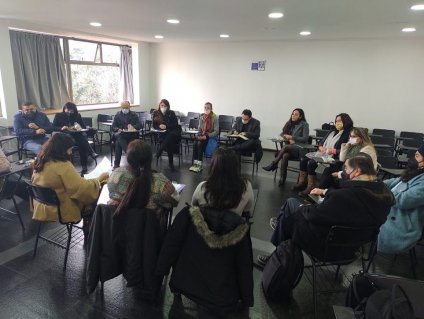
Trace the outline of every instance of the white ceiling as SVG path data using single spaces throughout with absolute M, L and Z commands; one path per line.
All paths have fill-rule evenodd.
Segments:
M 9 20 L 12 26 L 53 33 L 64 34 L 63 30 L 68 30 L 67 35 L 91 34 L 111 38 L 153 42 L 186 41 L 246 41 L 291 40 L 302 39 L 298 32 L 309 29 L 313 34 L 307 38 L 321 40 L 344 39 L 418 37 L 424 37 L 424 11 L 416 12 L 410 10 L 411 5 L 424 2 L 408 0 L 0 0 L 0 18 Z M 267 14 L 273 11 L 282 11 L 285 16 L 277 21 L 268 19 Z M 417 32 L 410 34 L 401 33 L 401 29 L 408 26 L 417 27 Z M 171 25 L 165 22 L 170 18 L 180 19 L 181 23 L 177 25 Z M 100 28 L 95 28 L 88 25 L 92 21 L 98 21 L 104 25 Z M 230 39 L 219 39 L 221 33 L 230 34 Z M 164 36 L 164 40 L 157 40 L 153 37 L 158 33 Z

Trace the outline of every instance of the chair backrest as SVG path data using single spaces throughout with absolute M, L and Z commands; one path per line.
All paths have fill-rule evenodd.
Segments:
M 378 235 L 379 229 L 378 227 L 352 227 L 336 225 L 333 225 L 327 235 L 324 256 L 325 260 L 329 254 L 334 249 L 342 249 L 348 252 L 352 251 L 353 252 L 358 250 L 365 244 L 376 240 L 376 236 Z M 351 262 L 350 260 L 345 262 Z
M 183 125 L 187 125 L 185 126 L 189 125 L 190 118 L 187 116 L 180 116 L 180 124 Z
M 390 145 L 393 149 L 395 145 L 395 139 L 394 137 L 376 136 L 371 136 L 371 140 L 373 143 L 374 144 L 379 144 Z M 377 145 L 376 148 L 378 147 Z
M 232 124 L 234 121 L 234 116 L 230 115 L 220 115 L 219 114 L 218 119 L 219 124 L 224 123 L 228 123 L 228 122 Z
M 383 168 L 395 169 L 398 168 L 398 158 L 393 156 L 378 156 L 377 161 L 381 166 Z
M 424 143 L 423 139 L 419 138 L 421 139 L 410 138 L 412 139 L 406 139 L 402 141 L 402 145 L 399 147 L 402 148 L 402 146 L 407 147 L 412 147 L 417 149 Z
M 380 135 L 386 137 L 395 137 L 395 131 L 393 130 L 386 129 L 382 129 L 374 128 L 372 132 L 373 135 Z
M 27 181 L 30 198 L 35 200 L 43 204 L 50 206 L 55 206 L 57 207 L 59 222 L 63 224 L 66 224 L 63 221 L 60 209 L 60 201 L 56 193 L 53 189 L 37 185 Z
M 424 137 L 424 133 L 412 132 L 405 131 L 401 131 L 400 133 L 400 137 L 403 137 L 412 138 L 416 140 L 420 140 L 423 141 Z
M 82 117 L 82 119 L 84 123 L 87 127 L 92 127 L 93 121 L 92 117 Z
M 196 112 L 188 112 L 187 115 L 188 118 L 193 119 L 198 119 L 200 117 L 200 113 Z
M 97 117 L 97 125 L 99 128 L 99 123 L 102 122 L 109 122 L 113 120 L 113 116 L 108 114 L 98 114 Z
M 199 121 L 200 120 L 191 118 L 189 121 L 189 129 L 198 129 L 199 125 Z

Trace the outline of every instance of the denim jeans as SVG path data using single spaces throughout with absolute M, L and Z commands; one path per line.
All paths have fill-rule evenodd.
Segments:
M 36 155 L 38 154 L 41 149 L 42 145 L 48 140 L 48 137 L 47 136 L 43 136 L 45 137 L 34 139 L 30 139 L 25 141 L 23 144 L 24 149 L 28 150 L 32 152 Z

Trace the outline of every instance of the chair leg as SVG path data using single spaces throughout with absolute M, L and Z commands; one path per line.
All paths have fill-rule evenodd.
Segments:
M 340 268 L 342 266 L 338 265 L 335 273 L 335 277 L 334 281 L 337 282 L 337 279 L 339 274 Z
M 314 318 L 316 319 L 317 317 L 317 307 L 316 282 L 316 265 L 314 260 L 312 258 L 312 266 L 313 288 L 313 295 L 314 313 Z
M 415 263 L 416 263 L 415 247 L 413 247 L 413 248 L 409 250 L 410 260 L 411 264 L 411 268 L 414 280 L 415 279 L 417 278 L 416 275 Z
M 72 236 L 72 231 L 73 225 L 71 224 L 67 224 L 69 225 L 66 225 L 68 233 L 67 245 L 66 246 L 65 256 L 63 269 L 65 272 L 66 268 L 67 262 L 70 246 L 70 244 Z
M 33 257 L 37 256 L 36 255 L 38 243 L 39 238 L 41 230 L 41 223 L 43 222 L 39 221 L 38 224 L 38 228 L 36 237 L 35 242 L 33 254 Z
M 368 264 L 366 268 L 365 273 L 368 273 L 370 267 L 373 262 L 373 260 L 377 252 L 377 240 L 373 241 L 370 247 L 370 249 L 368 257 Z
M 11 196 L 12 200 L 13 201 L 17 216 L 18 216 L 22 229 L 25 230 L 25 227 L 19 210 L 15 199 L 13 195 L 12 198 Z

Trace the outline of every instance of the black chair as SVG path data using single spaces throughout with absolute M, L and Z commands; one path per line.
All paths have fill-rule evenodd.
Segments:
M 189 133 L 184 132 L 186 131 L 182 131 L 182 139 L 185 143 L 185 153 L 187 153 L 188 152 L 190 147 L 192 147 L 195 139 L 195 134 Z M 191 118 L 189 121 L 189 123 L 187 129 L 190 130 L 198 130 L 199 126 L 199 119 L 195 119 Z
M 367 269 L 365 262 L 368 261 L 372 261 L 375 254 L 370 253 L 366 256 L 364 248 L 365 244 L 375 242 L 378 234 L 378 228 L 374 227 L 362 227 L 358 228 L 345 226 L 333 225 L 328 233 L 325 244 L 325 248 L 323 254 L 320 258 L 311 255 L 306 252 L 312 264 L 304 267 L 307 268 L 312 268 L 312 278 L 306 277 L 311 281 L 313 288 L 314 318 L 317 318 L 317 297 L 318 293 L 328 293 L 337 291 L 334 287 L 325 289 L 327 290 L 318 291 L 317 284 L 317 269 L 322 267 L 335 266 L 337 267 L 335 273 L 335 281 L 339 277 L 340 267 L 346 265 L 350 264 L 360 258 L 362 266 L 362 270 L 366 273 Z M 343 258 L 332 258 L 330 257 L 336 253 L 345 252 Z M 308 276 L 306 271 L 304 274 Z
M 416 151 L 424 142 L 424 133 L 408 132 L 402 131 L 404 132 L 400 132 L 400 137 L 401 141 L 398 145 L 397 152 L 398 154 L 402 154 L 408 151 Z
M 227 136 L 226 135 L 232 130 L 232 126 L 234 121 L 234 117 L 230 115 L 219 115 L 218 119 L 219 127 L 219 135 L 218 135 L 220 144 L 222 142 L 228 145 L 229 140 Z
M 380 149 L 385 150 L 389 152 L 393 153 L 395 149 L 395 139 L 394 137 L 376 136 L 370 136 L 371 140 L 374 145 L 375 149 L 378 150 Z
M 387 175 L 388 176 L 399 176 L 403 170 L 399 168 L 399 162 L 397 157 L 391 156 L 378 156 L 377 161 L 379 165 L 378 172 L 377 176 L 382 175 L 382 179 L 385 179 Z
M 378 135 L 384 137 L 388 137 L 395 138 L 395 132 L 394 130 L 384 129 L 380 129 L 376 128 L 372 130 L 372 135 Z
M 43 221 L 38 221 L 38 228 L 36 237 L 35 242 L 33 256 L 35 257 L 37 251 L 38 241 L 40 238 L 59 247 L 65 249 L 65 257 L 64 261 L 63 270 L 66 270 L 66 268 L 69 251 L 71 247 L 71 241 L 73 234 L 73 229 L 74 227 L 80 230 L 84 233 L 84 240 L 85 238 L 85 233 L 83 227 L 77 226 L 81 220 L 74 222 L 64 222 L 62 218 L 62 213 L 60 207 L 60 202 L 55 191 L 53 189 L 36 185 L 29 182 L 27 182 L 30 196 L 30 201 L 35 200 L 43 204 L 50 206 L 56 206 L 57 208 L 58 219 L 59 223 L 65 226 L 67 231 L 66 243 L 63 243 L 63 239 L 66 235 L 64 235 L 62 230 L 57 231 L 48 237 L 41 234 L 41 228 Z M 81 236 L 77 236 L 72 243 L 72 247 L 79 243 L 81 240 Z
M 187 115 L 188 118 L 193 119 L 199 119 L 200 115 L 200 113 L 196 112 L 188 112 Z

